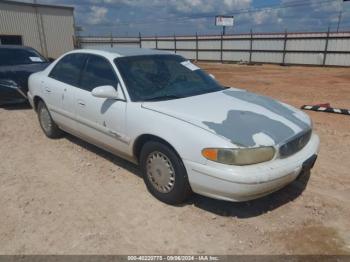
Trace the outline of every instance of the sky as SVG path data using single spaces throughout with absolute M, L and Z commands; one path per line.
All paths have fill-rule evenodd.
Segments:
M 215 26 L 215 15 L 233 15 L 235 19 L 234 26 L 226 29 L 227 34 L 237 33 L 257 32 L 281 32 L 285 31 L 296 32 L 326 31 L 329 26 L 332 31 L 337 30 L 340 12 L 342 11 L 340 29 L 350 31 L 350 1 L 346 2 L 342 0 L 55 0 L 37 0 L 38 3 L 75 6 L 75 20 L 77 25 L 81 26 L 83 30 L 80 34 L 95 36 L 101 35 L 136 36 L 139 32 L 143 35 L 151 36 L 156 35 L 160 36 L 169 35 L 192 35 L 197 33 L 201 35 L 208 34 L 219 34 L 223 28 Z

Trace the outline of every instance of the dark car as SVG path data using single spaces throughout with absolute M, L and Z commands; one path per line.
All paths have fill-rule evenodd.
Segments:
M 18 103 L 22 103 L 27 101 L 28 81 L 29 76 L 33 73 L 44 70 L 49 65 L 49 61 L 32 48 L 23 46 L 5 45 L 0 45 L 0 105 Z

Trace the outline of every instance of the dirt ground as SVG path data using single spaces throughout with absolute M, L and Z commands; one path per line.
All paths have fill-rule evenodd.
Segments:
M 148 193 L 136 167 L 129 163 L 71 136 L 56 140 L 47 139 L 40 129 L 35 114 L 30 108 L 0 108 L 0 254 L 216 254 L 350 254 L 350 116 L 312 112 L 308 111 L 314 122 L 314 126 L 321 139 L 321 149 L 317 163 L 308 182 L 297 182 L 265 198 L 245 203 L 232 203 L 219 201 L 195 195 L 185 205 L 178 207 L 168 206 L 158 201 Z M 350 108 L 350 69 L 296 67 L 228 65 L 201 63 L 202 67 L 217 77 L 222 83 L 271 96 L 298 107 L 304 104 L 309 104 L 330 102 L 334 107 Z

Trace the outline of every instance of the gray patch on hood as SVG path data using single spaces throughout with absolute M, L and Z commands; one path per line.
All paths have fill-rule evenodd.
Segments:
M 274 120 L 263 115 L 248 111 L 229 110 L 226 119 L 221 123 L 217 123 L 204 121 L 203 123 L 213 130 L 218 134 L 231 140 L 232 143 L 243 146 L 250 147 L 256 145 L 256 143 L 253 138 L 254 135 L 261 132 L 267 135 L 273 139 L 276 144 L 283 140 L 287 137 L 291 137 L 294 135 L 294 131 L 289 127 L 280 122 L 281 121 Z
M 295 112 L 285 106 L 279 102 L 271 98 L 264 96 L 257 95 L 249 92 L 243 92 L 231 90 L 224 90 L 223 93 L 230 96 L 247 102 L 261 106 L 287 119 L 298 126 L 303 130 L 307 130 L 311 127 L 306 123 L 301 120 L 294 115 Z

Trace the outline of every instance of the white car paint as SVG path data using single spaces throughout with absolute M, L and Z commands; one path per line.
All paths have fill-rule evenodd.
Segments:
M 235 88 L 229 90 L 167 101 L 151 102 L 132 102 L 129 95 L 123 79 L 113 61 L 117 57 L 142 54 L 164 54 L 164 52 L 139 49 L 129 50 L 116 49 L 107 51 L 97 50 L 77 50 L 68 53 L 88 53 L 105 57 L 111 64 L 119 79 L 118 93 L 119 99 L 114 100 L 101 98 L 94 96 L 89 92 L 60 82 L 47 76 L 61 57 L 43 71 L 32 75 L 29 80 L 29 87 L 28 98 L 33 108 L 35 99 L 39 97 L 44 100 L 53 119 L 60 128 L 102 148 L 133 162 L 139 162 L 134 153 L 134 144 L 140 136 L 147 134 L 159 137 L 166 141 L 174 148 L 181 158 L 186 168 L 191 187 L 194 192 L 214 198 L 232 201 L 243 201 L 253 199 L 270 193 L 279 189 L 294 180 L 300 173 L 303 162 L 318 152 L 319 148 L 319 138 L 314 132 L 310 140 L 303 149 L 288 157 L 282 158 L 277 153 L 272 161 L 246 166 L 238 166 L 226 165 L 207 160 L 201 155 L 201 150 L 205 148 L 231 148 L 265 146 L 274 146 L 276 150 L 294 136 L 303 131 L 303 127 L 311 127 L 312 123 L 309 117 L 301 111 L 279 102 L 275 102 L 274 106 L 288 111 L 281 113 L 265 104 L 265 97 L 261 99 L 261 104 L 254 103 L 248 100 L 260 99 L 250 95 L 251 93 Z M 232 127 L 232 122 L 229 118 L 229 112 L 242 112 L 242 116 L 249 122 L 251 116 L 260 116 L 275 122 L 287 128 L 290 135 L 279 134 L 274 138 L 271 130 L 263 131 L 247 130 L 247 140 L 251 140 L 254 144 L 245 145 L 226 134 L 226 127 Z M 198 69 L 186 63 L 193 71 Z M 241 131 L 237 130 L 239 136 L 244 136 Z

